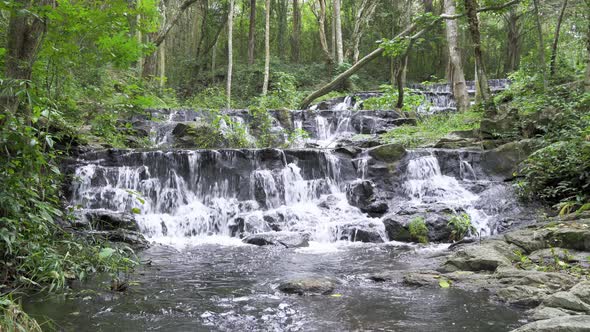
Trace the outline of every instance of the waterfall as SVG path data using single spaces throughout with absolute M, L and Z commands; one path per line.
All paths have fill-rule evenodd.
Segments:
M 310 150 L 209 150 L 205 151 L 143 152 L 127 152 L 107 161 L 103 158 L 88 160 L 76 168 L 70 203 L 86 210 L 101 209 L 116 211 L 140 211 L 136 216 L 141 231 L 149 240 L 171 244 L 197 243 L 211 236 L 226 239 L 232 236 L 232 228 L 239 224 L 248 234 L 278 230 L 310 233 L 312 241 L 332 242 L 348 238 L 344 235 L 358 229 L 367 228 L 378 231 L 385 240 L 384 228 L 378 219 L 370 218 L 347 202 L 343 177 L 356 178 L 356 174 L 343 174 L 339 159 L 330 153 Z

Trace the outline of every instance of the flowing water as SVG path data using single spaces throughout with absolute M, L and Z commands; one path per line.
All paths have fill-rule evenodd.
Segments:
M 84 210 L 141 211 L 137 218 L 141 232 L 152 242 L 151 248 L 138 253 L 144 264 L 129 276 L 131 286 L 126 293 L 110 293 L 108 280 L 95 279 L 69 294 L 32 296 L 25 301 L 25 309 L 42 321 L 47 318 L 64 331 L 149 331 L 431 331 L 507 331 L 519 325 L 520 312 L 491 302 L 485 294 L 474 294 L 454 289 L 406 287 L 402 282 L 403 272 L 436 267 L 440 254 L 448 245 L 421 246 L 389 242 L 380 218 L 371 217 L 350 204 L 346 194 L 347 185 L 369 178 L 370 158 L 365 152 L 355 159 L 346 158 L 327 150 L 308 149 L 292 150 L 267 149 L 263 150 L 191 150 L 147 151 L 115 150 L 85 154 L 75 164 L 69 203 Z M 501 185 L 487 178 L 467 154 L 441 158 L 442 151 L 418 150 L 408 154 L 399 196 L 391 200 L 416 207 L 438 204 L 467 211 L 485 236 L 495 229 L 488 222 L 488 215 L 495 215 L 488 197 L 504 197 Z M 328 278 L 336 283 L 335 296 L 296 296 L 283 294 L 276 289 L 280 282 L 301 277 Z M 259 247 L 242 243 L 238 236 L 275 231 L 309 235 L 309 246 L 301 248 Z M 371 280 L 371 274 L 388 272 L 393 281 L 379 283 Z M 354 242 L 358 231 L 374 234 L 371 243 Z M 451 161 L 458 165 L 451 174 L 446 168 Z M 475 184 L 487 188 L 476 192 L 470 189 Z

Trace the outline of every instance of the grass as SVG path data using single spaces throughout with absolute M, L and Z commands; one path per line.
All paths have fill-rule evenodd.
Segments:
M 419 117 L 416 126 L 410 126 L 406 125 L 397 127 L 382 135 L 381 138 L 388 143 L 398 143 L 408 148 L 413 148 L 431 145 L 438 141 L 441 138 L 453 131 L 479 129 L 479 123 L 483 116 L 483 113 L 472 110 L 468 111 L 459 113 L 448 113 L 424 116 Z
M 37 321 L 25 313 L 20 305 L 13 300 L 10 296 L 0 296 L 0 331 L 13 332 L 41 332 L 42 330 Z

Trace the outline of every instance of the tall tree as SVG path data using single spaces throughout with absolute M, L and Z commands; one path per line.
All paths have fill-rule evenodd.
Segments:
M 587 55 L 586 62 L 587 60 L 586 69 L 586 73 L 585 77 L 584 82 L 585 91 L 590 93 L 590 0 L 586 0 L 585 2 L 588 15 L 587 16 L 587 22 L 586 41 Z
M 287 44 L 286 39 L 288 22 L 287 24 L 288 0 L 277 0 L 277 17 L 278 25 L 277 34 L 278 54 L 280 58 L 284 60 L 286 57 Z
M 265 7 L 265 58 L 264 79 L 263 84 L 262 95 L 266 95 L 268 90 L 270 71 L 270 6 L 271 8 L 270 0 L 266 0 Z
M 334 26 L 336 57 L 336 63 L 339 65 L 343 63 L 344 61 L 343 43 L 342 36 L 341 9 L 341 5 L 340 0 L 333 0 L 333 4 Z
M 232 81 L 233 59 L 233 26 L 234 4 L 234 0 L 229 0 L 228 21 L 227 19 L 228 29 L 228 34 L 227 32 L 228 39 L 227 43 L 228 51 L 227 77 L 226 80 L 226 98 L 227 96 L 226 105 L 229 110 L 231 107 L 231 95 Z
M 533 0 L 533 5 L 538 38 L 538 55 L 539 67 L 541 70 L 543 77 L 543 85 L 544 89 L 547 89 L 548 84 L 546 67 L 545 60 L 545 46 L 544 42 L 542 26 L 538 0 Z
M 248 49 L 248 64 L 251 65 L 254 63 L 255 43 L 255 39 L 256 17 L 256 0 L 250 0 L 250 15 L 249 26 Z
M 503 17 L 506 25 L 507 33 L 507 54 L 504 67 L 504 73 L 509 73 L 517 69 L 520 61 L 521 40 L 522 34 L 522 25 L 519 19 L 522 17 L 522 13 L 517 12 L 517 9 L 511 8 Z
M 325 60 L 330 70 L 332 68 L 334 60 L 332 56 L 329 48 L 328 43 L 326 32 L 326 0 L 318 0 L 319 6 L 319 11 L 314 10 L 313 12 L 315 15 L 318 22 L 318 30 L 321 48 L 324 55 Z M 316 7 L 312 7 L 313 10 Z
M 550 61 L 550 74 L 552 77 L 555 73 L 555 66 L 557 55 L 557 51 L 561 27 L 564 15 L 568 2 L 568 0 L 564 0 L 559 14 L 552 46 L 552 49 Z
M 491 93 L 483 60 L 483 54 L 481 44 L 481 39 L 479 27 L 479 21 L 477 13 L 477 0 L 464 0 L 464 5 L 468 23 L 468 27 L 471 37 L 473 45 L 475 62 L 476 90 L 476 98 L 486 103 L 491 99 Z
M 364 30 L 370 21 L 373 15 L 377 5 L 377 0 L 362 0 L 360 4 L 357 9 L 355 17 L 355 22 L 352 35 L 352 57 L 353 63 L 357 63 L 360 55 L 360 44 L 361 40 Z
M 456 102 L 458 112 L 459 111 L 465 111 L 469 106 L 469 97 L 465 81 L 462 59 L 458 39 L 458 25 L 456 20 L 448 20 L 446 23 L 446 36 L 449 55 L 449 63 L 448 76 L 452 89 L 453 96 Z M 445 14 L 454 16 L 456 13 L 456 9 L 454 0 L 444 0 Z
M 301 12 L 298 0 L 292 0 L 293 18 L 293 28 L 291 48 L 291 55 L 292 61 L 296 63 L 300 61 L 300 55 L 301 51 L 300 47 L 301 41 L 301 32 L 302 28 L 301 17 Z

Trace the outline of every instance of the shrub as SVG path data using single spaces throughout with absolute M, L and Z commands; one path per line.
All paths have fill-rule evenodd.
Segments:
M 369 98 L 363 102 L 363 108 L 373 110 L 395 110 L 398 99 L 398 89 L 390 85 L 382 85 L 381 88 L 383 95 L 379 97 L 375 97 Z M 410 112 L 414 111 L 425 102 L 425 97 L 421 94 L 412 89 L 404 88 L 404 101 L 402 111 Z
M 428 243 L 428 229 L 426 225 L 425 221 L 423 217 L 416 217 L 410 221 L 408 226 L 410 235 L 413 240 L 423 244 Z
M 465 213 L 460 213 L 462 214 L 453 215 L 449 221 L 447 225 L 451 228 L 451 232 L 450 239 L 453 241 L 459 241 L 465 238 L 466 235 L 473 234 L 473 235 L 477 234 L 477 229 L 473 225 L 471 219 L 469 215 Z

